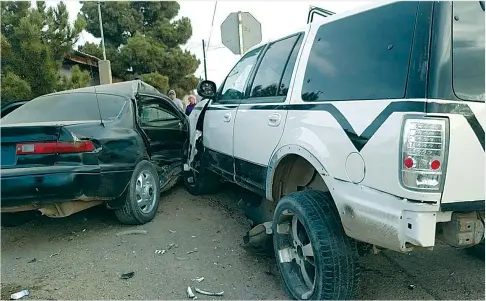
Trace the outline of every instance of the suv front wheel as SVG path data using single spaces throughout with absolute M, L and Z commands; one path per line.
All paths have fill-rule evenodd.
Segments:
M 357 298 L 359 279 L 359 267 L 357 245 L 355 241 L 346 235 L 340 221 L 340 217 L 330 194 L 319 191 L 307 190 L 287 195 L 279 201 L 274 214 L 273 229 L 274 249 L 279 269 L 285 287 L 290 297 L 300 300 L 348 300 Z

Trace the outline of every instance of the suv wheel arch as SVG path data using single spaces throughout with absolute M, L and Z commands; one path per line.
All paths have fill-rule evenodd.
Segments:
M 274 154 L 268 166 L 266 182 L 266 199 L 276 202 L 286 194 L 300 190 L 305 187 L 312 186 L 317 190 L 321 190 L 325 192 L 329 190 L 322 176 L 326 176 L 327 172 L 324 166 L 319 162 L 315 156 L 305 149 L 296 145 L 290 145 L 279 148 Z

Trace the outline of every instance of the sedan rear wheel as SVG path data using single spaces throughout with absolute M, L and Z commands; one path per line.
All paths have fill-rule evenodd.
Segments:
M 134 170 L 127 192 L 124 206 L 120 209 L 115 210 L 115 214 L 121 223 L 134 225 L 139 224 L 144 224 L 152 220 L 156 215 L 159 203 L 160 195 L 160 184 L 158 175 L 153 165 L 147 161 L 141 161 Z

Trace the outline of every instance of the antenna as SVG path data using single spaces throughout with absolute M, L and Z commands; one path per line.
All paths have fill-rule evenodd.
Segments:
M 99 102 L 98 96 L 97 93 L 96 86 L 93 86 L 93 87 L 95 91 L 95 95 L 98 109 L 100 118 L 100 123 L 104 128 L 104 124 L 103 121 L 100 107 Z

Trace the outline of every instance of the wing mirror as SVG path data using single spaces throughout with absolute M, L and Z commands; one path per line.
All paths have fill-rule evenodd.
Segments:
M 197 87 L 197 92 L 200 97 L 207 99 L 213 99 L 216 97 L 217 93 L 217 88 L 215 83 L 211 81 L 207 80 L 204 80 L 199 83 Z

